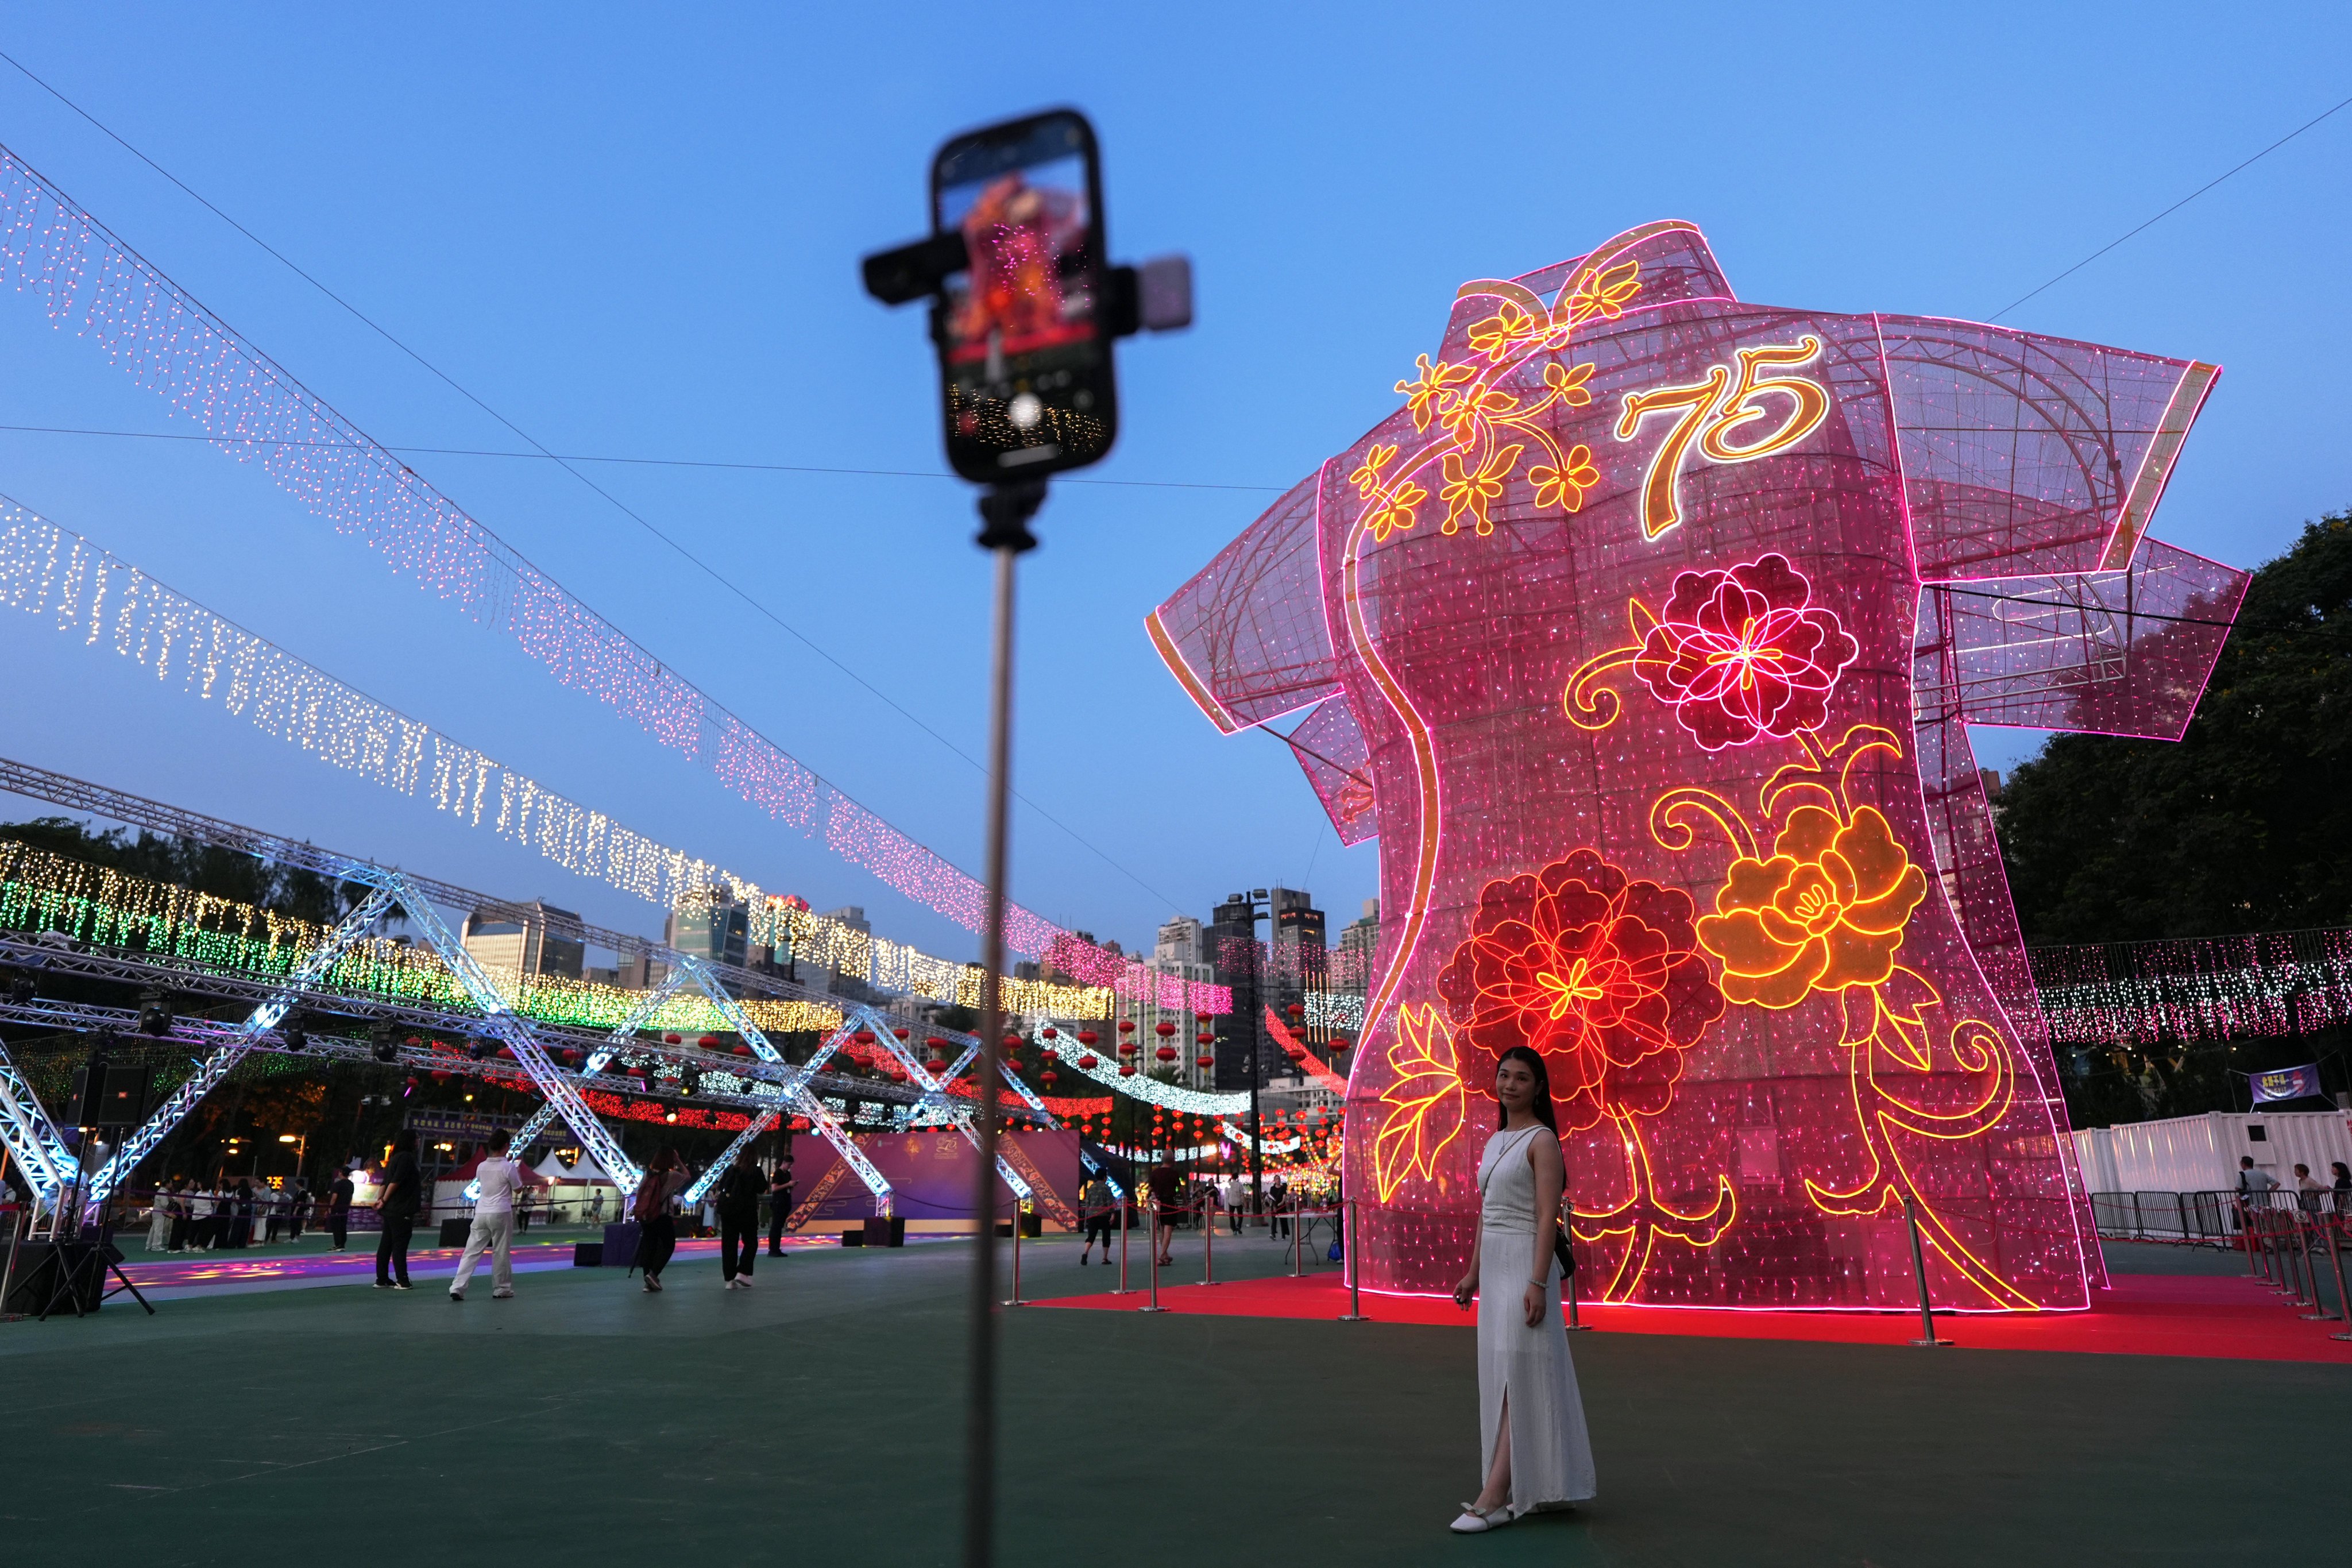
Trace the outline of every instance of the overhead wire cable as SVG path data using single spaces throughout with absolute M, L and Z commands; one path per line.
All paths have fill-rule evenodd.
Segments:
M 2352 104 L 2352 97 L 2347 97 L 2194 191 L 2025 294 L 1986 319 L 1988 322 L 1996 321 L 2027 301 L 2094 262 L 2151 226 Z
M 640 527 L 984 776 L 984 765 L 774 612 L 769 606 L 549 448 L 300 266 L 152 159 L 5 50 L 0 57 L 41 89 L 477 407 L 636 523 Z M 1014 787 L 1013 796 L 1111 868 L 1177 912 L 1182 906 Z
M 460 448 L 383 444 L 383 450 L 397 453 L 656 467 L 859 477 L 886 477 L 962 481 L 960 476 L 943 471 L 912 470 L 583 454 L 554 454 L 481 448 Z M 26 433 L 194 442 L 214 445 L 215 437 L 177 432 L 156 432 L 23 425 L 0 425 L 0 431 Z M 1279 494 L 1282 487 L 1131 479 L 1072 479 L 1066 476 L 1066 482 L 1135 488 L 1158 488 Z M 343 447 L 348 444 L 243 437 L 240 444 L 285 447 Z

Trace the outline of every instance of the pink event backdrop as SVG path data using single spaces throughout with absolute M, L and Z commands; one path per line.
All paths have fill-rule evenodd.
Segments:
M 1435 351 L 1400 369 L 1402 405 L 1280 500 L 1148 620 L 1171 672 L 1224 731 L 1304 712 L 1300 763 L 1343 837 L 1379 833 L 1383 918 L 1348 1098 L 1346 1187 L 1364 1204 L 1361 1278 L 1376 1289 L 1450 1289 L 1469 1250 L 1496 1053 L 1524 1044 L 1542 1053 L 1559 1109 L 1588 1292 L 1612 1301 L 1734 1307 L 1899 1308 L 1916 1302 L 1904 1205 L 1917 1213 L 1934 1299 L 1958 1310 L 2080 1309 L 2101 1271 L 2049 1047 L 1964 727 L 1969 720 L 2177 737 L 2195 703 L 2244 586 L 2244 575 L 2151 541 L 2146 529 L 2217 367 L 1941 319 L 1795 310 L 1739 302 L 1694 226 L 1666 221 L 1528 277 L 1464 284 Z
M 91 339 L 124 371 L 240 460 L 253 461 L 302 504 L 469 618 L 506 633 L 561 684 L 596 697 L 661 745 L 697 760 L 738 795 L 903 894 L 975 931 L 982 921 L 985 890 L 977 880 L 860 805 L 712 700 L 572 595 L 250 344 L 8 150 L 0 147 L 0 279 L 38 300 L 53 322 Z M 1084 984 L 1112 986 L 1166 1006 L 1224 1012 L 1231 1004 L 1223 987 L 1191 986 L 1064 931 L 1031 910 L 1008 906 L 1005 940 L 1016 952 L 1044 957 Z
M 961 1133 L 950 1129 L 927 1129 L 896 1133 L 857 1134 L 856 1143 L 893 1188 L 893 1214 L 908 1220 L 970 1220 L 977 1150 Z M 1079 1134 L 1070 1131 L 1006 1131 L 1000 1132 L 1000 1152 L 1031 1187 L 1040 1214 L 1053 1223 L 1075 1229 L 1079 1177 Z M 797 1134 L 793 1140 L 795 1187 L 793 1222 L 796 1226 L 814 1219 L 861 1219 L 874 1215 L 873 1196 L 832 1148 L 820 1138 Z M 1001 1219 L 1013 1212 L 1013 1191 L 1000 1177 L 995 1184 L 994 1214 Z

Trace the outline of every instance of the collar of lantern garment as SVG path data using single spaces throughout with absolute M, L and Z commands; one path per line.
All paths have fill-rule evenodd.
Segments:
M 1392 412 L 1282 498 L 1147 619 L 1172 675 L 1225 731 L 1277 721 L 1344 843 L 1381 838 L 1381 918 L 1373 948 L 1333 952 L 1330 1009 L 1362 1008 L 1349 1084 L 1349 1188 L 1367 1193 L 1367 1284 L 1443 1289 L 1446 1250 L 1413 1215 L 1464 1205 L 1477 1150 L 1460 1133 L 1500 1050 L 1527 1044 L 1545 1058 L 1608 1299 L 1729 1305 L 1891 1306 L 1916 1297 L 1889 1217 L 1917 1206 L 1937 1288 L 1966 1307 L 2081 1306 L 2096 1261 L 2050 1087 L 2055 1080 L 1965 725 L 1972 721 L 2177 738 L 2235 612 L 2245 575 L 2147 538 L 2147 525 L 2218 367 L 1940 318 L 1807 311 L 1738 300 L 1695 226 L 1672 221 L 1633 229 L 1570 263 L 1459 289 L 1435 352 L 1400 364 Z

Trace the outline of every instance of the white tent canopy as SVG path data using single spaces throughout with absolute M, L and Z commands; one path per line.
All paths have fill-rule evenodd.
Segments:
M 583 1151 L 578 1165 L 566 1166 L 551 1150 L 534 1170 L 534 1173 L 549 1181 L 576 1184 L 600 1184 L 617 1186 L 617 1183 L 602 1168 L 593 1154 Z

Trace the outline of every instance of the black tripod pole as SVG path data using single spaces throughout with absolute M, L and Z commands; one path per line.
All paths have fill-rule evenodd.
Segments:
M 992 1560 L 995 1351 L 994 1221 L 1000 1068 L 1003 1018 L 1001 979 L 1004 967 L 1003 916 L 1006 906 L 1016 560 L 1037 542 L 1025 526 L 1045 499 L 1045 484 L 1042 480 L 991 487 L 979 502 L 985 525 L 976 542 L 994 554 L 992 659 L 990 762 L 985 814 L 987 889 L 982 942 L 981 1048 L 975 1078 L 978 1153 L 972 1208 L 977 1226 L 969 1301 L 971 1325 L 964 1549 L 966 1568 L 987 1568 Z

